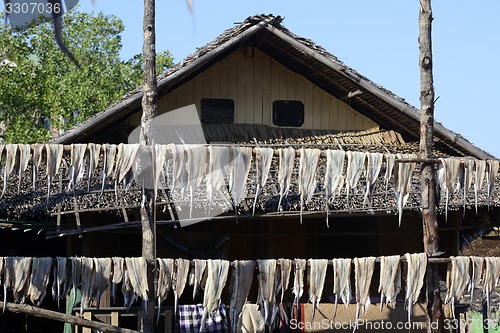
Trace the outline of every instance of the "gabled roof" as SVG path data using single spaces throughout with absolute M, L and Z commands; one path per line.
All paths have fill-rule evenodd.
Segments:
M 281 25 L 282 17 L 270 15 L 256 15 L 248 18 L 242 23 L 224 32 L 213 41 L 200 48 L 194 53 L 158 77 L 158 92 L 161 97 L 189 80 L 243 45 L 253 45 L 288 68 L 302 75 L 335 97 L 348 102 L 352 108 L 379 124 L 382 128 L 398 131 L 409 141 L 417 141 L 419 136 L 420 120 L 419 110 L 388 90 L 376 84 L 343 63 L 334 56 L 310 40 L 295 35 Z M 125 96 L 115 104 L 51 141 L 55 143 L 87 142 L 87 138 L 131 115 L 141 109 L 142 86 Z M 472 144 L 460 135 L 435 122 L 434 128 L 435 134 L 436 148 L 466 156 L 473 156 L 480 159 L 492 159 L 493 156 Z

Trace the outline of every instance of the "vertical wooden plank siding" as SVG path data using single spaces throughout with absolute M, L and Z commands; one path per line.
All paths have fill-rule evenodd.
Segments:
M 246 123 L 263 124 L 272 126 L 272 102 L 276 100 L 298 100 L 303 102 L 305 111 L 303 128 L 313 129 L 352 130 L 364 130 L 378 128 L 376 123 L 352 109 L 349 105 L 335 98 L 302 76 L 290 70 L 255 47 L 253 49 L 253 55 L 247 53 L 246 47 L 242 47 L 214 65 L 198 75 L 192 80 L 160 98 L 159 103 L 159 113 L 196 103 L 197 110 L 200 111 L 200 99 L 205 98 L 214 98 L 233 99 L 235 106 L 235 123 Z

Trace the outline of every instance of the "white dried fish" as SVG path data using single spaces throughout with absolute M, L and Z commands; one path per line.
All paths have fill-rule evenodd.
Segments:
M 474 159 L 466 159 L 464 163 L 464 182 L 463 191 L 464 211 L 463 213 L 465 217 L 465 212 L 467 196 L 469 192 L 472 187 L 473 181 L 474 179 L 475 163 Z
M 453 316 L 455 319 L 455 301 L 463 297 L 470 282 L 469 271 L 469 264 L 470 260 L 469 257 L 459 256 L 456 257 L 452 256 L 450 258 L 450 263 L 448 266 L 447 277 L 446 282 L 448 290 L 445 299 L 445 303 L 451 303 L 451 307 Z
M 321 299 L 327 270 L 328 264 L 328 260 L 324 259 L 309 259 L 309 300 L 312 304 L 312 312 L 311 323 L 314 319 L 315 315 L 315 311 Z
M 74 190 L 79 183 L 83 177 L 83 174 L 85 170 L 85 165 L 84 158 L 87 147 L 87 144 L 71 144 L 70 167 L 69 176 L 68 191 Z
M 216 311 L 219 305 L 222 291 L 226 283 L 229 269 L 229 261 L 217 259 L 215 260 L 207 260 L 207 278 L 203 302 L 204 309 L 200 325 L 200 333 L 205 329 L 206 319 Z
M 18 192 L 22 191 L 21 190 L 21 187 L 22 177 L 28 166 L 29 162 L 31 158 L 31 146 L 28 144 L 19 144 L 18 147 L 19 152 L 18 157 L 19 155 L 18 172 Z
M 171 192 L 178 187 L 181 191 L 181 195 L 183 195 L 185 188 L 187 184 L 187 174 L 186 165 L 184 162 L 185 158 L 185 154 L 186 146 L 184 145 L 169 144 L 168 146 L 171 152 L 173 159 L 173 172 L 172 185 Z
M 393 172 L 395 161 L 395 155 L 393 154 L 385 154 L 386 167 L 384 176 L 385 186 L 385 191 L 388 192 L 388 190 L 389 182 L 393 174 Z
M 281 272 L 280 279 L 280 285 L 278 289 L 281 289 L 281 298 L 280 303 L 283 303 L 284 298 L 284 294 L 285 292 L 288 288 L 291 272 L 292 264 L 292 260 L 282 258 L 278 260 L 278 263 L 280 267 Z
M 280 187 L 279 194 L 278 211 L 281 206 L 282 197 L 287 196 L 290 188 L 294 164 L 295 154 L 295 149 L 290 147 L 291 148 L 280 148 L 278 151 L 279 157 L 278 182 Z
M 3 282 L 4 296 L 3 300 L 4 304 L 3 308 L 3 312 L 5 312 L 5 307 L 7 300 L 7 289 L 12 289 L 12 281 L 15 274 L 14 264 L 15 260 L 15 257 L 4 257 L 3 260 L 4 264 L 3 265 L 3 273 L 2 271 L 3 278 Z
M 206 267 L 206 260 L 200 259 L 195 259 L 194 262 L 194 266 L 190 276 L 190 283 L 193 287 L 193 300 L 194 300 L 199 289 L 201 285 L 204 274 Z
M 111 258 L 94 258 L 95 272 L 96 298 L 96 305 L 98 309 L 100 305 L 100 300 L 102 295 L 110 284 L 112 267 L 113 263 Z
M 365 152 L 347 151 L 346 153 L 348 160 L 347 164 L 346 177 L 347 206 L 349 203 L 349 197 L 351 190 L 355 189 L 363 172 L 364 164 L 366 156 Z
M 32 184 L 34 191 L 36 188 L 36 182 L 38 171 L 39 166 L 40 168 L 44 146 L 43 144 L 35 144 L 33 145 L 32 164 Z M 3 144 L 2 146 L 2 151 L 3 149 Z M 1 150 L 0 152 L 0 157 L 1 155 Z
M 113 269 L 111 285 L 111 295 L 114 302 L 116 301 L 116 292 L 117 286 L 121 281 L 122 283 L 124 272 L 124 258 L 122 257 L 112 257 Z
M 71 285 L 70 276 L 70 271 L 68 263 L 68 259 L 64 257 L 56 257 L 56 264 L 53 269 L 53 280 L 52 295 L 54 300 L 57 300 L 58 306 L 59 307 L 60 298 L 61 299 L 65 297 L 69 291 Z
M 157 258 L 158 268 L 158 283 L 156 291 L 156 296 L 158 300 L 158 313 L 157 318 L 160 318 L 159 313 L 161 304 L 167 297 L 171 287 L 174 273 L 174 260 L 170 258 Z
M 175 264 L 176 268 L 172 283 L 174 294 L 174 312 L 177 313 L 177 308 L 178 300 L 181 296 L 184 290 L 188 278 L 190 265 L 190 261 L 186 259 L 176 259 Z
M 356 312 L 356 322 L 357 324 L 359 319 L 360 309 L 366 315 L 368 309 L 371 303 L 370 298 L 369 291 L 373 274 L 375 263 L 376 257 L 366 257 L 364 258 L 354 258 L 353 260 L 355 272 L 355 281 L 356 301 L 357 305 Z
M 209 203 L 209 212 L 212 205 L 215 191 L 216 193 L 224 185 L 225 181 L 226 174 L 225 169 L 229 165 L 231 149 L 228 147 L 210 146 L 208 147 L 209 153 L 209 159 L 207 177 L 206 181 L 207 183 L 207 195 Z
M 47 160 L 46 171 L 48 185 L 47 200 L 50 196 L 51 183 L 54 178 L 59 172 L 63 157 L 64 147 L 62 144 L 46 144 L 45 147 L 47 156 Z
M 478 207 L 478 193 L 482 188 L 486 174 L 487 162 L 484 160 L 476 160 L 475 163 L 475 174 L 474 183 L 475 199 L 475 203 L 476 213 L 477 215 Z
M 118 152 L 115 171 L 115 180 L 119 183 L 123 181 L 127 175 L 131 170 L 133 164 L 136 160 L 139 150 L 141 146 L 140 144 L 118 144 Z
M 407 263 L 406 289 L 405 302 L 405 306 L 408 312 L 408 322 L 412 321 L 411 320 L 412 306 L 417 302 L 419 294 L 424 282 L 424 279 L 427 266 L 427 255 L 424 253 L 418 253 L 412 254 L 406 253 L 405 256 Z
M 480 285 L 482 276 L 483 270 L 484 259 L 482 257 L 474 256 L 470 256 L 471 261 L 472 271 L 469 288 L 471 294 L 470 296 L 471 302 L 473 301 L 473 297 L 474 289 L 478 286 Z
M 494 188 L 495 178 L 498 174 L 500 166 L 500 164 L 498 160 L 488 160 L 487 163 L 486 177 L 487 183 L 487 200 L 488 208 L 489 208 L 492 195 L 494 191 Z
M 118 146 L 114 144 L 110 144 L 105 146 L 106 156 L 104 169 L 105 175 L 106 177 L 111 178 L 115 175 L 115 171 L 116 167 L 118 151 Z
M 295 265 L 294 284 L 292 291 L 295 297 L 294 298 L 294 302 L 296 307 L 298 308 L 300 299 L 301 298 L 303 294 L 304 284 L 304 272 L 307 266 L 307 260 L 305 259 L 297 259 L 297 257 L 294 261 Z
M 257 262 L 259 269 L 258 279 L 259 283 L 259 303 L 264 304 L 264 319 L 267 326 L 270 326 L 272 317 L 275 300 L 276 288 L 275 282 L 276 278 L 276 259 L 264 259 L 262 260 L 257 260 Z
M 130 280 L 127 270 L 126 265 L 125 267 L 122 284 L 122 291 L 124 298 L 124 306 L 129 310 L 131 306 L 137 299 L 137 295 L 135 292 Z
M 27 293 L 29 286 L 29 280 L 31 272 L 32 257 L 14 257 L 13 267 L 14 271 L 12 277 L 11 288 L 16 302 L 24 303 L 25 297 Z
M 378 290 L 381 294 L 380 309 L 381 311 L 385 300 L 385 305 L 396 302 L 396 298 L 399 293 L 401 289 L 401 276 L 400 257 L 398 254 L 393 256 L 383 256 L 380 261 L 380 281 Z
M 52 264 L 52 258 L 48 257 L 41 258 L 32 258 L 32 264 L 29 285 L 27 293 L 27 297 L 37 306 L 40 306 L 46 294 L 46 289 L 49 281 Z
M 364 198 L 364 205 L 368 204 L 371 206 L 372 202 L 373 192 L 375 187 L 375 183 L 377 179 L 381 169 L 384 155 L 380 153 L 367 153 L 366 156 L 366 166 L 367 164 L 365 176 L 366 180 L 366 190 Z
M 300 207 L 300 221 L 302 224 L 302 218 L 303 206 L 304 202 L 307 204 L 316 190 L 316 173 L 318 165 L 320 155 L 321 151 L 318 149 L 306 149 L 302 148 L 300 151 L 299 170 L 299 175 L 298 184 L 300 199 L 301 206 Z
M 351 271 L 351 259 L 347 258 L 338 258 L 333 260 L 334 284 L 333 291 L 335 298 L 334 318 L 336 317 L 338 301 L 339 296 L 341 298 L 347 310 L 351 297 L 350 275 Z
M 256 147 L 255 159 L 256 175 L 256 189 L 252 212 L 252 216 L 254 215 L 258 196 L 265 185 L 266 184 L 271 166 L 272 159 L 274 151 L 272 148 L 266 148 Z
M 155 197 L 155 202 L 156 202 L 158 187 L 159 189 L 159 183 L 161 186 L 160 177 L 160 176 L 164 168 L 165 163 L 167 154 L 167 146 L 165 145 L 154 144 L 153 146 L 154 158 L 153 156 L 154 176 L 154 181 L 153 186 Z
M 19 146 L 16 144 L 7 144 L 6 146 L 5 144 L 6 157 L 6 161 L 3 170 L 3 188 L 1 196 L 2 197 L 4 196 L 7 185 L 7 181 L 9 180 L 10 176 L 14 169 L 16 161 L 17 147 Z
M 187 185 L 190 191 L 190 205 L 189 218 L 192 219 L 192 212 L 194 204 L 194 193 L 200 185 L 202 180 L 204 177 L 206 169 L 208 156 L 208 152 L 207 148 L 203 145 L 188 145 L 186 150 L 187 154 L 187 169 L 188 181 Z
M 71 257 L 70 259 L 72 268 L 71 269 L 71 286 L 73 297 L 73 303 L 77 302 L 76 301 L 77 288 L 79 288 L 81 284 L 82 270 L 82 259 L 77 257 Z
M 401 225 L 401 221 L 402 217 L 403 209 L 409 197 L 410 191 L 411 182 L 412 176 L 417 163 L 397 163 L 395 167 L 395 191 L 397 203 L 398 212 L 399 212 L 398 216 L 399 226 Z M 416 155 L 412 154 L 397 154 L 396 157 L 398 159 L 411 159 L 416 158 Z
M 327 160 L 326 164 L 326 168 L 324 185 L 325 193 L 325 198 L 326 218 L 327 226 L 329 226 L 329 202 L 335 199 L 336 195 L 340 194 L 340 192 L 344 184 L 344 178 L 343 173 L 345 158 L 345 151 L 341 150 L 332 150 L 328 149 L 325 151 Z
M 91 180 L 94 170 L 98 170 L 97 169 L 99 162 L 99 158 L 101 150 L 101 144 L 90 143 L 88 144 L 89 156 L 89 165 L 87 178 L 88 182 L 87 191 L 90 191 L 90 188 Z
M 483 275 L 483 292 L 486 298 L 487 309 L 490 313 L 490 304 L 491 294 L 494 292 L 499 280 L 500 276 L 500 257 L 485 257 L 484 259 L 485 265 L 485 269 Z
M 233 159 L 231 162 L 232 169 L 230 175 L 229 190 L 232 196 L 234 204 L 234 208 L 237 216 L 237 207 L 240 201 L 244 199 L 246 194 L 246 184 L 250 169 L 251 165 L 252 153 L 252 147 L 232 147 L 232 154 Z
M 81 302 L 80 315 L 83 316 L 83 308 L 88 307 L 95 294 L 95 290 L 92 290 L 95 285 L 95 269 L 94 262 L 93 258 L 86 257 L 82 257 L 81 260 Z
M 233 332 L 236 332 L 236 328 L 239 316 L 246 302 L 252 284 L 255 267 L 255 261 L 251 260 L 236 260 L 231 263 L 233 267 L 233 274 L 229 315 L 233 330 Z
M 147 263 L 145 258 L 141 257 L 126 257 L 125 260 L 126 272 L 128 280 L 131 285 L 134 292 L 136 294 L 144 300 L 147 301 L 148 299 L 148 292 L 149 290 L 147 280 Z
M 441 162 L 438 168 L 438 180 L 439 188 L 445 192 L 445 219 L 447 222 L 447 217 L 449 198 L 454 192 L 456 188 L 457 184 L 459 171 L 461 162 L 459 158 L 440 158 L 439 161 Z

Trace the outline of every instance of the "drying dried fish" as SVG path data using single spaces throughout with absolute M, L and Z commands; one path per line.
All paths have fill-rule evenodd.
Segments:
M 60 167 L 63 159 L 64 145 L 60 144 L 46 144 L 45 147 L 47 156 L 46 167 L 46 172 L 48 185 L 47 200 L 48 200 L 50 196 L 51 183 L 54 178 L 59 172 Z
M 326 170 L 324 183 L 325 195 L 325 200 L 326 218 L 327 226 L 329 226 L 329 202 L 335 199 L 336 195 L 340 194 L 340 192 L 344 184 L 344 178 L 343 173 L 345 157 L 345 151 L 341 150 L 331 150 L 327 149 L 326 152 Z
M 100 300 L 102 295 L 105 291 L 110 283 L 111 278 L 112 264 L 112 258 L 94 258 L 95 274 L 95 287 L 96 293 L 95 297 L 96 301 L 96 307 L 99 308 L 100 304 Z
M 87 191 L 91 190 L 90 189 L 91 180 L 94 170 L 98 170 L 97 169 L 99 162 L 99 158 L 101 150 L 101 144 L 90 143 L 88 144 L 89 156 L 89 163 L 87 179 L 88 180 Z
M 349 203 L 349 197 L 351 190 L 355 189 L 363 172 L 365 157 L 366 159 L 366 154 L 363 152 L 349 151 L 346 153 L 348 160 L 347 164 L 346 177 L 347 206 Z
M 297 259 L 297 257 L 294 261 L 295 265 L 294 281 L 294 285 L 292 291 L 294 295 L 294 303 L 297 308 L 299 307 L 300 298 L 301 298 L 303 294 L 304 284 L 304 272 L 307 266 L 307 262 L 306 259 Z
M 116 293 L 117 285 L 123 280 L 124 268 L 124 261 L 123 257 L 112 257 L 113 269 L 111 285 L 111 295 L 114 302 L 116 302 Z
M 85 163 L 84 158 L 87 147 L 87 144 L 72 144 L 71 146 L 70 165 L 68 191 L 74 190 L 81 180 L 83 176 L 85 169 Z
M 208 275 L 206 283 L 203 304 L 204 309 L 200 325 L 200 332 L 205 329 L 206 320 L 208 316 L 212 315 L 219 305 L 222 291 L 226 283 L 229 269 L 229 261 L 223 260 L 207 260 L 207 273 Z
M 440 158 L 440 163 L 438 169 L 438 185 L 442 192 L 443 188 L 446 195 L 445 200 L 445 219 L 447 222 L 447 217 L 449 198 L 454 192 L 456 188 L 461 161 L 457 158 Z
M 19 151 L 19 155 L 18 170 L 18 192 L 22 191 L 21 190 L 22 175 L 23 175 L 27 168 L 30 160 L 31 158 L 31 146 L 28 144 L 19 144 L 18 147 Z
M 73 304 L 77 302 L 76 301 L 77 288 L 79 288 L 81 284 L 82 270 L 82 259 L 77 257 L 72 257 L 71 259 L 70 257 L 71 265 L 71 286 L 73 297 Z
M 156 290 L 156 296 L 158 299 L 158 307 L 160 307 L 162 302 L 166 299 L 171 288 L 174 271 L 174 260 L 169 258 L 158 258 L 157 260 L 159 273 L 158 278 L 158 286 Z
M 306 149 L 302 148 L 299 163 L 299 175 L 298 184 L 300 199 L 300 221 L 302 224 L 302 218 L 303 206 L 304 202 L 307 204 L 311 198 L 315 191 L 316 187 L 316 173 L 318 165 L 320 154 L 320 149 Z
M 190 261 L 186 259 L 176 259 L 175 262 L 176 269 L 174 275 L 173 274 L 172 286 L 174 293 L 174 313 L 177 313 L 178 301 L 182 294 L 184 290 L 188 278 L 190 265 Z
M 256 189 L 252 212 L 252 217 L 255 213 L 255 209 L 258 195 L 259 195 L 262 189 L 265 185 L 268 178 L 272 160 L 274 150 L 271 148 L 264 148 L 256 147 L 255 159 L 256 177 Z
M 336 317 L 338 301 L 339 295 L 342 300 L 347 310 L 351 297 L 350 275 L 351 271 L 351 259 L 348 258 L 344 259 L 340 258 L 338 259 L 333 259 L 334 285 L 333 290 L 335 297 L 334 319 Z
M 291 148 L 280 148 L 278 151 L 279 157 L 278 182 L 280 187 L 279 194 L 278 211 L 281 206 L 281 202 L 284 196 L 287 196 L 290 188 L 294 164 L 295 154 L 295 149 Z
M 476 215 L 478 211 L 478 193 L 482 188 L 486 174 L 487 162 L 484 160 L 476 160 L 475 163 L 475 172 L 474 185 L 475 197 L 475 201 Z
M 172 186 L 171 191 L 174 191 L 177 187 L 181 190 L 181 195 L 183 195 L 185 188 L 187 184 L 187 174 L 186 165 L 184 162 L 185 158 L 185 154 L 186 146 L 184 145 L 169 144 L 168 147 L 171 151 L 173 159 L 173 171 Z
M 487 200 L 488 208 L 490 207 L 490 203 L 491 199 L 494 189 L 495 178 L 498 174 L 500 166 L 500 164 L 498 160 L 488 160 L 487 163 L 486 179 L 487 181 Z
M 265 259 L 263 260 L 257 260 L 257 262 L 259 269 L 258 279 L 259 283 L 259 303 L 264 304 L 264 319 L 268 327 L 271 325 L 276 292 L 275 290 L 276 286 L 275 282 L 276 278 L 276 259 Z
M 148 300 L 148 290 L 149 292 L 147 281 L 147 263 L 145 258 L 141 257 L 133 257 L 135 258 L 126 257 L 125 260 L 126 272 L 129 282 L 133 289 L 134 293 L 146 301 Z
M 315 315 L 315 311 L 321 299 L 322 294 L 328 265 L 328 260 L 324 259 L 308 259 L 309 267 L 309 300 L 312 304 L 312 310 L 311 323 L 314 319 Z
M 6 161 L 3 170 L 3 188 L 1 196 L 2 197 L 4 196 L 7 185 L 7 181 L 9 180 L 11 174 L 14 169 L 16 161 L 17 147 L 19 146 L 16 144 L 7 144 L 6 146 L 5 144 L 6 156 Z
M 412 321 L 411 320 L 412 306 L 417 302 L 420 291 L 423 285 L 427 264 L 427 255 L 424 253 L 420 253 L 412 254 L 406 253 L 405 257 L 407 261 L 407 267 L 408 265 L 406 280 L 406 285 L 405 306 L 408 312 L 408 322 Z
M 83 307 L 88 307 L 95 294 L 95 290 L 91 290 L 95 284 L 95 269 L 94 262 L 93 258 L 83 257 L 81 259 L 81 269 L 82 267 L 81 274 L 81 295 L 82 293 L 81 299 L 80 316 L 83 316 Z
M 284 308 L 284 296 L 285 292 L 288 288 L 290 277 L 292 266 L 292 261 L 289 259 L 280 258 L 278 262 L 281 271 L 279 285 L 277 289 L 281 289 L 281 297 L 279 306 L 280 314 L 280 319 L 283 324 L 288 324 L 288 317 Z
M 410 163 L 403 162 L 401 163 L 397 163 L 395 169 L 395 188 L 397 204 L 398 212 L 399 212 L 398 216 L 399 226 L 401 225 L 401 221 L 402 217 L 403 209 L 409 197 L 412 175 L 417 164 L 412 162 Z M 398 159 L 412 159 L 417 156 L 413 154 L 397 154 L 396 157 Z
M 199 289 L 202 283 L 202 281 L 206 267 L 206 260 L 200 259 L 195 259 L 194 262 L 194 272 L 192 271 L 190 278 L 190 283 L 193 287 L 193 300 L 194 300 Z
M 469 257 L 465 257 L 461 256 L 453 257 L 453 255 L 450 259 L 450 263 L 448 266 L 447 277 L 446 282 L 448 290 L 445 299 L 445 303 L 451 303 L 452 313 L 455 319 L 455 301 L 459 299 L 465 295 L 466 289 L 470 282 L 469 271 L 469 264 L 470 260 Z
M 355 272 L 355 286 L 357 307 L 356 310 L 356 322 L 357 324 L 359 319 L 360 309 L 366 315 L 369 305 L 371 304 L 370 299 L 369 291 L 371 283 L 371 279 L 373 275 L 374 268 L 376 257 L 367 257 L 365 258 L 354 258 L 353 260 Z
M 12 281 L 10 285 L 13 293 L 14 299 L 17 302 L 24 303 L 25 298 L 27 291 L 29 287 L 29 280 L 31 272 L 32 257 L 13 257 L 13 268 Z M 9 263 L 8 268 L 12 267 Z
M 381 311 L 383 306 L 385 297 L 385 305 L 396 302 L 396 297 L 401 289 L 401 276 L 400 257 L 398 254 L 393 256 L 383 256 L 380 261 L 380 281 L 378 290 L 381 294 L 380 309 Z
M 234 208 L 237 216 L 237 207 L 240 201 L 243 200 L 246 194 L 246 184 L 250 169 L 251 165 L 252 153 L 252 147 L 232 147 L 232 154 L 233 159 L 231 162 L 232 169 L 230 175 L 229 190 L 232 196 L 234 203 Z
M 39 166 L 40 168 L 42 157 L 42 153 L 44 148 L 44 144 L 35 144 L 34 146 L 33 144 L 32 165 L 32 184 L 34 191 L 36 188 L 36 182 L 38 170 Z M 2 151 L 3 149 L 3 144 L 2 146 Z M 0 152 L 0 157 L 1 155 L 1 150 Z
M 385 154 L 386 167 L 384 177 L 385 185 L 385 189 L 387 195 L 389 184 L 390 178 L 392 177 L 395 161 L 395 155 L 393 154 Z
M 482 281 L 483 283 L 483 292 L 486 298 L 487 310 L 490 311 L 490 303 L 491 295 L 494 291 L 500 277 L 500 257 L 484 257 L 485 264 L 485 268 Z
M 371 207 L 372 201 L 373 193 L 376 181 L 380 172 L 382 165 L 384 155 L 380 153 L 367 153 L 366 156 L 367 165 L 365 174 L 366 180 L 366 190 L 364 198 L 364 205 L 369 204 Z
M 468 193 L 470 190 L 472 186 L 474 178 L 475 165 L 475 161 L 472 159 L 466 159 L 464 163 L 464 180 L 463 191 L 464 211 L 463 213 L 465 217 L 466 200 Z
M 230 322 L 231 322 L 233 328 L 233 332 L 236 332 L 236 328 L 239 316 L 247 299 L 252 284 L 255 267 L 255 262 L 252 260 L 235 260 L 230 264 L 234 267 L 233 272 L 232 287 L 229 311 Z
M 68 259 L 64 257 L 56 257 L 56 264 L 53 269 L 53 280 L 52 295 L 54 300 L 58 300 L 57 301 L 59 307 L 59 301 L 66 296 L 69 291 L 71 285 L 70 276 L 70 271 L 68 263 L 69 263 Z
M 474 256 L 470 256 L 471 261 L 472 271 L 470 282 L 470 288 L 469 288 L 471 293 L 470 298 L 472 304 L 474 290 L 476 287 L 480 285 L 482 276 L 483 270 L 484 259 L 482 257 Z
M 29 285 L 27 293 L 27 297 L 37 306 L 39 306 L 43 300 L 46 294 L 46 288 L 48 284 L 50 276 L 52 265 L 52 258 L 48 257 L 44 257 L 42 258 L 33 258 L 31 266 L 32 274 L 30 274 L 30 278 Z
M 209 213 L 211 208 L 215 192 L 219 191 L 224 184 L 226 175 L 225 169 L 229 165 L 230 159 L 230 155 L 231 151 L 229 147 L 208 146 L 209 155 L 209 159 L 207 176 L 206 180 L 207 184 L 207 195 L 209 203 Z
M 205 174 L 207 163 L 207 157 L 208 149 L 203 145 L 189 145 L 186 150 L 187 154 L 187 169 L 188 181 L 187 185 L 190 191 L 190 205 L 189 218 L 192 219 L 192 213 L 194 202 L 194 193 L 199 186 Z

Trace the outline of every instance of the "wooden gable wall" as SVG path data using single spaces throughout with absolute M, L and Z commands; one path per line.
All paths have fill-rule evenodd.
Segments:
M 248 50 L 244 45 L 229 56 L 218 62 L 188 82 L 160 98 L 158 104 L 158 110 L 159 114 L 189 105 L 195 104 L 199 113 L 201 98 L 218 98 L 234 100 L 235 110 L 235 123 L 260 124 L 272 126 L 272 102 L 276 100 L 298 100 L 303 102 L 305 111 L 303 129 L 326 129 L 343 131 L 375 129 L 379 127 L 376 123 L 352 109 L 349 105 L 337 99 L 309 81 L 301 75 L 290 70 L 256 48 Z M 253 50 L 253 56 L 246 55 Z

